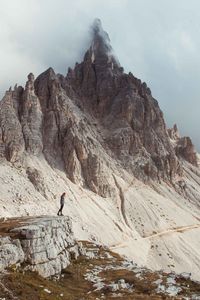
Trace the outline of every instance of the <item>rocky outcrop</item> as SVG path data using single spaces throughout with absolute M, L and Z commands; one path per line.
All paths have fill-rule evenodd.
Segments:
M 84 253 L 80 243 L 76 242 L 73 235 L 71 221 L 66 217 L 39 217 L 41 218 L 25 219 L 22 218 L 14 221 L 13 220 L 9 220 L 3 223 L 3 233 L 0 229 L 0 271 L 13 265 L 19 264 L 27 270 L 35 271 L 39 273 L 41 276 L 46 277 L 61 273 L 62 269 L 66 268 L 70 263 L 71 259 L 76 259 L 79 255 Z M 14 224 L 10 227 L 10 222 Z
M 190 138 L 188 137 L 183 137 L 179 139 L 177 143 L 176 150 L 177 155 L 182 157 L 184 159 L 190 163 L 195 166 L 198 166 L 197 159 L 197 157 L 195 149 L 193 144 Z
M 76 64 L 74 69 L 69 69 L 67 76 L 56 74 L 51 67 L 35 79 L 30 72 L 25 88 L 17 87 L 13 90 L 8 91 L 0 104 L 0 156 L 11 162 L 21 161 L 27 153 L 39 156 L 43 154 L 50 165 L 56 168 L 64 170 L 68 178 L 74 182 L 92 190 L 102 196 L 115 196 L 117 190 L 112 176 L 105 176 L 113 171 L 111 170 L 121 168 L 145 182 L 161 180 L 171 183 L 177 175 L 182 176 L 180 156 L 195 165 L 195 160 L 189 140 L 180 141 L 175 150 L 172 140 L 179 137 L 175 127 L 171 132 L 167 131 L 162 112 L 159 107 L 158 102 L 153 98 L 149 88 L 131 73 L 125 74 L 117 59 L 110 44 L 109 36 L 102 28 L 100 20 L 95 20 L 92 29 L 92 40 L 82 62 Z M 37 184 L 29 169 L 27 173 L 32 183 Z
M 175 123 L 173 127 L 174 128 L 170 128 L 167 130 L 170 138 L 171 140 L 175 140 L 175 141 L 179 139 L 180 137 L 180 136 L 177 125 Z
M 195 166 L 198 166 L 197 158 L 197 154 L 196 153 L 195 148 L 190 138 L 191 137 L 181 137 L 179 133 L 177 125 L 175 124 L 172 129 L 168 129 L 168 134 L 174 145 L 175 151 L 177 156 L 182 158 L 190 163 Z

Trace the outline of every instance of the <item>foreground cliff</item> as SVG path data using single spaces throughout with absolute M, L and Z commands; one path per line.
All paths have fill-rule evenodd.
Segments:
M 8 91 L 0 103 L 0 213 L 2 217 L 26 215 L 57 214 L 60 195 L 66 190 L 67 200 L 64 211 L 72 221 L 74 234 L 77 239 L 94 241 L 108 246 L 116 251 L 129 257 L 139 264 L 145 265 L 152 269 L 164 269 L 168 271 L 191 272 L 193 278 L 199 279 L 200 260 L 199 251 L 200 234 L 199 212 L 200 190 L 200 178 L 199 159 L 190 138 L 180 138 L 176 127 L 168 131 L 162 113 L 148 86 L 130 73 L 126 74 L 113 53 L 108 36 L 103 30 L 98 19 L 93 26 L 91 44 L 81 63 L 77 63 L 74 69 L 69 69 L 66 76 L 56 74 L 51 67 L 36 78 L 30 72 L 25 88 L 16 86 Z
M 72 230 L 72 225 L 69 218 L 49 217 L 40 217 L 36 218 L 27 218 L 11 219 L 0 223 L 0 272 L 13 265 L 20 265 L 25 266 L 24 270 L 29 270 L 37 272 L 40 275 L 44 277 L 48 277 L 53 275 L 60 274 L 62 270 L 68 266 L 73 258 L 76 258 L 84 252 L 80 245 L 75 239 Z

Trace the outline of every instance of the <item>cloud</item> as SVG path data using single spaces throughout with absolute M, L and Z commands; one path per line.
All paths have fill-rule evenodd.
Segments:
M 183 31 L 180 36 L 180 41 L 183 48 L 187 51 L 192 54 L 195 54 L 196 48 L 194 42 L 191 37 L 190 34 L 185 31 Z
M 199 0 L 115 0 L 78 0 L 74 1 L 66 0 L 0 0 L 0 38 L 1 42 L 0 53 L 0 96 L 10 86 L 16 83 L 24 85 L 28 73 L 33 72 L 36 76 L 51 65 L 57 72 L 66 73 L 69 66 L 73 67 L 76 61 L 80 61 L 90 42 L 89 28 L 94 18 L 99 17 L 102 21 L 104 29 L 109 33 L 112 45 L 121 64 L 127 72 L 130 71 L 136 76 L 147 82 L 151 89 L 154 96 L 158 100 L 166 118 L 169 127 L 176 122 L 180 127 L 182 134 L 190 135 L 200 150 L 200 143 L 199 135 L 197 130 L 200 126 L 199 116 L 200 106 L 200 87 L 199 83 L 200 73 L 200 61 L 199 57 L 200 49 L 200 5 Z

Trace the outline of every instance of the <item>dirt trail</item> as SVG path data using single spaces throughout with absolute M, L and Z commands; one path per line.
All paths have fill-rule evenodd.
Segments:
M 186 231 L 198 228 L 200 228 L 200 224 L 193 224 L 193 225 L 178 227 L 174 228 L 159 232 L 149 236 L 144 237 L 144 239 L 148 239 L 156 237 L 165 235 L 173 233 L 185 232 Z
M 170 229 L 163 231 L 147 236 L 143 237 L 143 239 L 149 239 L 154 238 L 165 235 L 176 233 L 184 232 L 189 230 L 196 229 L 200 228 L 200 224 L 192 224 L 194 225 L 183 226 Z M 116 244 L 110 247 L 111 251 L 112 250 L 119 248 L 123 248 L 126 247 L 126 242 L 124 242 L 122 243 Z

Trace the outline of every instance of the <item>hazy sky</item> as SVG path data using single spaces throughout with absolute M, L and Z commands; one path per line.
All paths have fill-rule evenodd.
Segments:
M 200 0 L 66 0 L 0 0 L 0 97 L 5 90 L 16 83 L 24 85 L 28 73 L 33 72 L 36 76 L 51 65 L 57 72 L 66 73 L 69 66 L 73 66 L 76 61 L 80 61 L 89 42 L 89 27 L 95 17 L 101 18 L 104 29 L 109 33 L 114 50 L 121 64 L 127 72 L 131 71 L 135 76 L 147 82 L 152 91 L 153 96 L 159 101 L 160 106 L 164 113 L 167 125 L 171 127 L 176 122 L 182 134 L 191 136 L 196 146 L 200 149 L 200 140 L 199 136 L 200 120 L 199 116 L 200 108 Z

